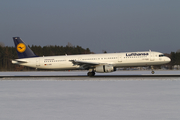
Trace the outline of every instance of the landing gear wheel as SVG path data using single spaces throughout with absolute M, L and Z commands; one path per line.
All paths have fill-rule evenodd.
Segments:
M 154 74 L 154 72 L 155 74 L 154 69 L 152 65 L 151 68 L 152 72 L 150 73 Z
M 95 74 L 95 72 L 89 72 L 86 74 L 90 77 L 94 76 Z

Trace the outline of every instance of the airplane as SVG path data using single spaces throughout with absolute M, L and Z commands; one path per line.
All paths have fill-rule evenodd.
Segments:
M 20 37 L 13 37 L 14 42 L 19 59 L 16 59 L 12 60 L 12 63 L 15 64 L 34 68 L 39 69 L 44 69 L 65 70 L 89 70 L 89 71 L 86 76 L 95 76 L 95 72 L 100 73 L 107 73 L 116 71 L 116 68 L 123 67 L 134 67 L 147 66 L 151 66 L 152 72 L 150 73 L 154 74 L 155 73 L 153 67 L 153 65 L 160 65 L 168 63 L 172 60 L 171 59 L 162 53 L 149 50 L 150 51 L 134 52 L 113 53 L 99 54 L 92 54 L 72 55 L 51 56 L 44 56 L 40 57 L 35 54 L 25 43 Z

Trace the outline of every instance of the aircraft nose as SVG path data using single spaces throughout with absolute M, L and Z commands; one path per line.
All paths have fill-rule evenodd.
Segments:
M 168 57 L 167 56 L 166 61 L 170 62 L 172 60 Z

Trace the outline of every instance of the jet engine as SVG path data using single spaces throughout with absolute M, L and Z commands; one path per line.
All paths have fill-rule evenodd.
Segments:
M 100 66 L 96 66 L 95 71 L 100 73 L 104 73 L 116 71 L 116 68 L 111 65 L 98 65 Z

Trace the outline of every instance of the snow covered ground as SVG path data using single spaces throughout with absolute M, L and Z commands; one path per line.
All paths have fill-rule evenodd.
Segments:
M 68 78 L 64 79 L 60 78 L 21 78 L 21 80 L 10 78 L 0 79 L 0 120 L 93 120 L 139 120 L 180 120 L 180 77 L 170 78 L 116 78 L 81 78 L 77 77 L 75 78 Z M 125 72 L 127 74 L 142 74 L 142 70 L 129 73 Z M 178 74 L 179 71 L 176 71 L 177 73 L 171 71 L 167 72 L 166 74 Z M 148 70 L 148 72 L 143 72 L 143 74 L 150 74 Z M 159 70 L 159 74 L 166 73 Z M 116 74 L 122 74 L 125 71 L 119 72 Z M 6 72 L 6 74 L 16 74 L 12 72 L 10 73 Z M 34 74 L 31 72 L 26 72 L 26 74 Z M 22 72 L 17 74 L 24 75 Z M 37 74 L 45 74 L 40 72 Z M 56 72 L 52 73 L 50 74 L 56 74 Z M 86 73 L 85 71 L 80 74 Z M 0 73 L 1 75 L 5 73 Z M 155 72 L 158 74 L 158 71 Z

